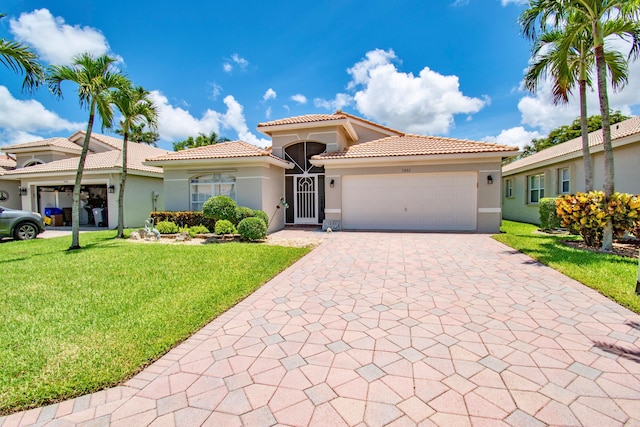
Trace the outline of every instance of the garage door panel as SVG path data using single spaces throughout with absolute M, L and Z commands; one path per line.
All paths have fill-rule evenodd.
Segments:
M 455 174 L 374 175 L 368 176 L 344 176 L 343 181 L 343 205 L 342 209 L 343 227 L 347 229 L 428 230 L 476 230 L 477 197 L 476 172 Z

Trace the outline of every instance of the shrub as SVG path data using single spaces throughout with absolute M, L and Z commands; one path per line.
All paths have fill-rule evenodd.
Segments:
M 173 222 L 181 227 L 192 227 L 202 225 L 206 227 L 210 230 L 214 228 L 215 220 L 203 216 L 202 212 L 198 211 L 161 211 L 157 212 L 151 212 L 150 217 L 154 219 L 156 223 L 160 221 L 169 221 Z
M 238 232 L 244 239 L 252 241 L 258 240 L 262 240 L 266 238 L 267 227 L 265 223 L 261 218 L 255 217 L 252 217 L 243 219 L 238 225 Z
M 233 223 L 235 220 L 235 210 L 237 206 L 236 202 L 228 196 L 216 196 L 209 199 L 203 204 L 202 209 L 203 215 L 207 218 L 211 218 L 217 221 L 220 220 L 227 220 Z
M 561 220 L 561 225 L 581 235 L 588 246 L 596 248 L 602 244 L 602 232 L 609 218 L 612 222 L 614 235 L 621 238 L 626 232 L 632 229 L 640 213 L 640 197 L 622 193 L 614 193 L 605 206 L 604 192 L 598 191 L 593 191 L 588 193 L 578 193 L 559 197 L 556 202 L 557 206 L 556 212 Z
M 210 232 L 208 228 L 203 225 L 198 225 L 196 226 L 185 228 L 184 232 L 185 231 L 187 231 L 192 238 L 199 234 L 206 234 Z
M 267 226 L 268 228 L 269 222 L 269 218 L 267 214 L 267 213 L 262 210 L 255 210 L 253 211 L 255 215 L 255 216 L 263 220 L 264 222 Z
M 237 232 L 236 227 L 230 221 L 226 220 L 220 220 L 216 223 L 215 228 L 215 234 L 217 235 L 236 234 Z
M 242 206 L 238 206 L 235 210 L 235 220 L 234 224 L 236 225 L 240 223 L 243 219 L 256 216 L 254 211 L 251 209 L 247 207 Z
M 160 221 L 155 226 L 158 231 L 162 234 L 172 234 L 177 233 L 180 231 L 178 225 L 173 222 L 167 221 Z
M 539 204 L 540 226 L 541 230 L 552 230 L 560 227 L 560 220 L 556 212 L 556 198 L 541 198 Z

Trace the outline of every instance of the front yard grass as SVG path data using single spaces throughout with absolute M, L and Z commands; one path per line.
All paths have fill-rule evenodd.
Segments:
M 576 239 L 576 236 L 556 235 L 551 235 L 535 233 L 538 227 L 534 225 L 503 220 L 501 230 L 504 234 L 492 236 L 497 240 L 519 251 L 596 290 L 607 297 L 637 313 L 640 313 L 640 297 L 635 295 L 635 287 L 638 270 L 638 260 L 624 257 L 576 249 L 562 244 L 560 240 Z
M 115 240 L 113 231 L 81 234 L 82 250 L 68 252 L 70 237 L 0 243 L 0 264 L 2 291 L 0 302 L 0 414 L 5 414 L 58 401 L 92 392 L 121 383 L 252 292 L 307 253 L 310 249 L 239 243 L 213 245 L 143 244 Z

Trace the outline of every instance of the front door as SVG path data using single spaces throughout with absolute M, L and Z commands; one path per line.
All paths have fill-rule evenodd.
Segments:
M 318 201 L 317 180 L 317 176 L 313 175 L 306 175 L 304 176 L 295 176 L 294 187 L 294 208 L 295 224 L 318 224 Z

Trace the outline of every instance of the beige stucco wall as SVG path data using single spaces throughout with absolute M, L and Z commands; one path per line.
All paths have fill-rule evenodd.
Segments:
M 44 163 L 48 163 L 54 161 L 61 160 L 73 157 L 79 157 L 80 154 L 76 155 L 47 151 L 41 152 L 36 152 L 21 154 L 16 154 L 16 162 L 17 168 L 22 168 L 24 164 L 28 163 L 35 160 L 40 161 Z
M 7 192 L 9 196 L 8 200 L 0 201 L 0 206 L 11 209 L 22 209 L 21 198 L 19 193 L 20 181 L 8 180 L 4 180 L 0 179 L 0 190 L 3 190 Z
M 275 132 L 272 136 L 272 154 L 278 157 L 284 158 L 284 153 L 283 148 L 298 142 L 305 141 L 310 141 L 323 143 L 327 145 L 327 151 L 339 151 L 345 148 L 348 143 L 348 138 L 342 127 L 332 126 L 320 127 L 300 129 L 293 131 L 287 131 Z
M 556 197 L 559 193 L 559 170 L 569 167 L 570 173 L 570 193 L 585 191 L 583 158 L 581 157 L 513 174 L 505 174 L 502 180 L 502 199 L 503 219 L 539 224 L 539 204 L 528 204 L 528 176 L 545 173 L 545 197 Z M 640 194 L 640 143 L 622 145 L 614 148 L 615 191 L 636 194 Z M 604 153 L 600 151 L 592 155 L 593 169 L 593 190 L 603 190 L 604 180 Z M 506 198 L 505 188 L 507 179 L 511 179 L 513 183 L 513 197 Z
M 371 141 L 387 137 L 389 136 L 388 133 L 383 133 L 382 131 L 360 125 L 356 122 L 352 122 L 353 127 L 356 132 L 358 136 L 358 140 L 355 144 Z
M 325 165 L 326 178 L 326 220 L 341 220 L 342 202 L 342 177 L 350 175 L 395 174 L 409 173 L 414 174 L 452 172 L 476 172 L 478 177 L 477 218 L 477 232 L 498 233 L 501 221 L 500 202 L 500 159 L 485 160 L 487 159 L 455 163 L 407 164 L 399 164 L 392 166 L 365 166 L 335 167 L 329 164 Z M 488 175 L 492 176 L 493 184 L 489 185 L 486 180 Z M 334 188 L 330 187 L 330 181 L 334 179 Z
M 215 173 L 220 173 L 236 176 L 236 202 L 241 206 L 264 210 L 267 214 L 271 218 L 281 197 L 284 197 L 284 169 L 273 165 L 266 164 L 262 166 L 248 166 L 222 169 L 192 168 L 178 168 L 164 167 L 164 190 L 165 198 L 164 209 L 168 211 L 191 211 L 190 194 L 190 178 Z M 269 225 L 269 232 L 284 228 L 284 215 L 280 212 L 276 212 L 276 216 Z

